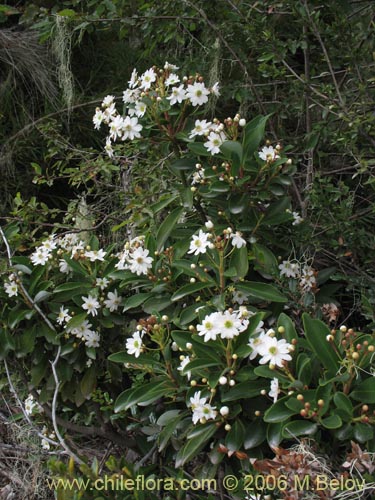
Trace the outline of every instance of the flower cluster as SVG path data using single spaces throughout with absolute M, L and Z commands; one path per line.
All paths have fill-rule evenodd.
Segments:
M 201 228 L 197 235 L 193 235 L 191 240 L 189 249 L 188 253 L 195 255 L 203 254 L 207 252 L 207 249 L 214 249 L 216 245 L 212 242 L 213 236 L 211 233 L 204 232 Z M 232 228 L 229 227 L 223 231 L 223 236 L 224 240 L 230 240 L 233 247 L 238 248 L 238 249 L 246 245 L 246 240 L 242 237 L 242 233 L 238 231 L 233 232 Z M 206 228 L 210 230 L 214 229 L 211 221 L 206 222 Z
M 4 289 L 6 293 L 9 297 L 17 296 L 18 294 L 18 286 L 16 281 L 16 277 L 14 273 L 9 274 L 9 281 L 4 283 Z
M 193 423 L 196 424 L 199 422 L 204 423 L 208 420 L 216 418 L 217 414 L 216 407 L 212 407 L 207 401 L 207 397 L 201 397 L 201 391 L 199 391 L 194 394 L 194 396 L 190 398 L 190 406 L 193 412 L 192 419 Z
M 39 413 L 42 411 L 42 407 L 39 404 L 34 398 L 35 397 L 31 394 L 30 393 L 24 402 L 24 405 L 25 413 L 30 416 L 34 414 L 35 413 Z
M 87 321 L 89 320 L 84 320 L 80 325 L 72 328 L 68 327 L 66 328 L 66 332 L 73 335 L 84 342 L 87 347 L 95 348 L 99 347 L 100 337 L 99 333 L 91 329 L 92 325 Z
M 249 344 L 248 344 L 253 350 L 250 356 L 250 359 L 254 359 L 259 355 L 261 358 L 258 364 L 264 364 L 269 363 L 270 367 L 278 367 L 283 368 L 284 362 L 289 361 L 292 359 L 290 354 L 295 348 L 284 339 L 279 340 L 274 336 L 276 332 L 272 329 L 270 329 L 266 332 L 262 332 L 258 337 L 250 339 Z
M 206 316 L 202 322 L 203 323 L 197 325 L 198 336 L 204 336 L 204 341 L 207 342 L 210 340 L 216 340 L 217 336 L 219 336 L 223 339 L 232 339 L 248 328 L 249 322 L 240 311 L 227 310 L 223 312 L 214 312 Z
M 297 261 L 284 260 L 279 266 L 280 274 L 281 277 L 284 276 L 287 278 L 291 278 L 299 280 L 299 285 L 303 292 L 309 292 L 315 289 L 317 284 L 314 270 L 311 266 L 307 265 L 301 265 L 301 263 Z
M 148 271 L 152 268 L 153 258 L 149 256 L 149 251 L 143 247 L 144 243 L 144 237 L 137 237 L 126 243 L 122 252 L 117 255 L 119 261 L 115 267 L 120 270 L 129 270 L 139 276 L 143 274 L 147 275 Z
M 121 115 L 116 109 L 114 96 L 109 95 L 104 98 L 101 108 L 97 107 L 93 120 L 95 129 L 100 129 L 102 122 L 109 127 L 109 133 L 107 137 L 105 150 L 109 156 L 113 157 L 112 141 L 119 139 L 123 141 L 140 138 L 143 126 L 138 120 L 154 110 L 161 101 L 167 102 L 169 106 L 182 105 L 190 105 L 194 108 L 206 104 L 210 95 L 219 96 L 219 84 L 215 83 L 212 87 L 206 87 L 203 79 L 200 75 L 180 77 L 176 72 L 178 67 L 166 62 L 163 69 L 152 67 L 139 76 L 135 68 L 132 73 L 127 88 L 123 93 L 123 101 L 126 106 L 125 116 Z M 196 126 L 197 131 L 193 135 L 200 135 L 201 129 Z M 212 144 L 215 139 L 214 135 L 210 140 Z M 220 135 L 216 130 L 213 134 Z M 207 127 L 203 126 L 204 129 L 208 131 Z

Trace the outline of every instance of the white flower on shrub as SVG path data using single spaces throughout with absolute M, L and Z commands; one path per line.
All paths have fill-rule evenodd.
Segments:
M 70 322 L 71 317 L 69 314 L 69 310 L 66 308 L 65 310 L 63 305 L 62 307 L 61 305 L 60 310 L 57 316 L 56 322 L 60 325 L 61 325 L 65 322 L 67 323 L 69 320 Z
M 290 351 L 292 347 L 291 344 L 287 343 L 285 339 L 278 340 L 274 337 L 268 336 L 264 343 L 258 351 L 262 357 L 259 361 L 259 364 L 264 364 L 268 363 L 271 365 L 276 366 L 282 368 L 284 361 L 290 361 L 292 358 L 290 354 Z
M 271 146 L 266 146 L 262 148 L 262 150 L 258 153 L 259 157 L 264 161 L 269 162 L 275 161 L 274 160 L 279 158 L 279 155 L 278 155 L 276 150 Z
M 196 424 L 202 420 L 207 421 L 205 420 L 215 419 L 217 415 L 216 407 L 212 407 L 210 404 L 206 402 L 208 398 L 201 398 L 201 392 L 199 391 L 194 394 L 194 396 L 190 398 L 190 406 L 193 412 L 192 419 L 193 423 Z
M 141 353 L 142 353 L 144 345 L 142 340 L 143 334 L 145 332 L 141 332 L 137 331 L 135 332 L 134 332 L 132 337 L 127 339 L 126 344 L 126 349 L 128 354 L 133 355 L 137 358 L 138 358 Z
M 292 225 L 297 225 L 301 224 L 304 220 L 298 213 L 299 212 L 292 212 L 293 219 Z
M 84 339 L 92 333 L 92 329 L 91 331 L 92 325 L 87 321 L 89 320 L 84 320 L 80 325 L 73 328 L 68 328 L 66 329 L 67 333 L 70 333 L 74 335 L 79 339 L 83 338 Z
M 243 292 L 238 290 L 235 290 L 233 293 L 232 299 L 234 303 L 241 305 L 248 301 L 248 296 Z
M 217 97 L 219 97 L 221 95 L 220 92 L 220 87 L 219 82 L 216 82 L 211 88 L 211 93 Z
M 94 331 L 87 332 L 84 338 L 85 340 L 85 345 L 90 348 L 95 348 L 99 347 L 100 337 L 99 333 L 98 333 Z
M 180 82 L 180 79 L 178 75 L 174 73 L 171 73 L 167 78 L 165 81 L 165 85 L 168 87 L 172 85 L 176 85 L 177 84 Z
M 146 90 L 150 89 L 151 85 L 156 79 L 156 75 L 155 71 L 151 68 L 143 73 L 140 78 L 141 82 L 139 86 L 141 89 Z
M 285 276 L 288 278 L 297 278 L 300 273 L 300 267 L 299 263 L 296 262 L 292 262 L 288 260 L 285 260 L 278 266 L 280 271 L 280 277 Z
M 270 385 L 270 390 L 268 394 L 272 399 L 273 397 L 273 402 L 276 403 L 280 392 L 279 386 L 279 382 L 278 378 L 275 377 L 271 380 Z
M 55 249 L 57 248 L 57 242 L 55 239 L 55 235 L 51 235 L 44 241 L 43 241 L 41 246 L 39 247 L 42 249 L 46 250 L 47 252 L 51 252 Z
M 189 138 L 193 138 L 196 136 L 200 136 L 204 135 L 210 131 L 210 127 L 212 127 L 212 122 L 205 120 L 201 120 L 197 119 L 195 122 L 195 125 L 189 135 Z
M 138 83 L 138 77 L 137 70 L 134 68 L 131 75 L 130 79 L 128 82 L 129 87 L 132 88 L 136 87 Z
M 187 98 L 186 91 L 183 84 L 181 84 L 181 85 L 177 87 L 173 87 L 171 90 L 171 95 L 166 98 L 170 101 L 171 106 L 175 105 L 177 103 L 182 103 Z
M 18 284 L 13 281 L 9 281 L 11 282 L 5 282 L 4 285 L 4 289 L 6 293 L 9 297 L 16 296 L 18 295 Z
M 138 117 L 132 117 L 128 116 L 123 120 L 122 133 L 122 140 L 127 140 L 125 139 L 133 140 L 136 138 L 140 138 L 141 136 L 140 131 L 141 131 L 143 127 L 142 126 L 138 121 Z
M 105 306 L 112 312 L 116 311 L 121 303 L 121 297 L 118 296 L 117 290 L 114 290 L 114 292 L 108 292 L 107 297 L 107 298 L 104 302 Z
M 185 356 L 181 362 L 179 368 L 178 366 L 177 370 L 182 372 L 187 365 L 188 365 L 190 361 L 190 357 L 189 356 Z M 187 376 L 188 380 L 190 380 L 191 376 L 191 372 L 189 371 L 187 371 L 185 375 Z
M 64 274 L 67 274 L 72 270 L 68 263 L 64 260 L 66 259 L 59 259 L 59 271 Z
M 202 105 L 208 102 L 208 98 L 210 91 L 205 87 L 204 83 L 198 82 L 187 86 L 186 96 L 194 107 Z
M 101 125 L 105 118 L 105 114 L 100 108 L 96 108 L 96 110 L 95 114 L 93 118 L 94 128 L 97 130 L 99 130 Z
M 108 95 L 103 99 L 102 104 L 102 106 L 103 108 L 107 108 L 111 106 L 113 104 L 115 97 L 112 95 Z
M 86 251 L 84 254 L 84 256 L 88 258 L 91 262 L 100 261 L 104 261 L 104 258 L 107 252 L 106 253 L 103 249 L 99 249 L 99 250 Z
M 102 278 L 96 278 L 96 286 L 103 290 L 107 287 L 110 282 L 111 281 L 104 277 Z
M 209 233 L 205 233 L 201 230 L 200 229 L 198 235 L 194 235 L 192 236 L 192 240 L 190 243 L 190 247 L 188 253 L 193 253 L 191 254 L 197 255 L 206 253 L 207 249 L 208 248 L 210 244 L 209 237 Z
M 254 359 L 266 348 L 266 344 L 268 339 L 271 335 L 275 333 L 274 330 L 271 329 L 266 332 L 262 331 L 257 337 L 253 338 L 250 339 L 248 344 L 253 350 L 249 357 L 250 360 Z M 262 325 L 263 327 L 263 321 L 262 323 L 261 321 Z
M 238 231 L 235 231 L 237 232 L 231 234 L 231 242 L 233 246 L 239 249 L 246 245 L 246 240 L 242 238 L 242 233 Z
M 314 271 L 312 267 L 310 266 L 304 266 L 301 273 L 299 284 L 302 289 L 307 292 L 311 291 L 311 290 L 316 284 L 316 280 Z
M 249 322 L 247 319 L 242 317 L 239 311 L 229 312 L 228 310 L 223 312 L 217 312 L 211 313 L 205 317 L 201 324 L 197 325 L 198 336 L 204 336 L 204 341 L 215 340 L 218 335 L 223 339 L 232 339 L 247 329 Z
M 50 252 L 45 249 L 41 247 L 38 247 L 32 255 L 31 253 L 30 259 L 34 266 L 39 265 L 40 265 L 44 266 L 48 261 L 50 257 Z
M 110 139 L 114 140 L 115 141 L 118 137 L 121 138 L 122 136 L 123 129 L 124 125 L 124 119 L 119 115 L 118 115 L 114 117 L 109 126 L 110 133 L 109 135 Z
M 137 275 L 146 274 L 152 267 L 153 258 L 149 256 L 149 250 L 139 247 L 133 252 L 128 260 L 129 264 L 129 268 L 132 273 L 136 273 Z
M 82 309 L 87 310 L 88 314 L 92 314 L 90 315 L 95 316 L 98 314 L 98 310 L 100 307 L 98 300 L 94 297 L 90 295 L 87 297 L 82 297 L 83 302 Z
M 213 132 L 213 131 L 208 135 L 207 140 L 204 144 L 204 146 L 211 154 L 212 155 L 219 154 L 220 152 L 220 147 L 226 139 L 225 135 L 221 132 Z
M 201 183 L 205 178 L 205 171 L 204 167 L 193 173 L 192 178 L 191 184 L 193 185 Z
M 37 402 L 34 399 L 33 395 L 31 394 L 30 393 L 24 402 L 25 413 L 30 416 L 31 415 L 33 414 L 34 409 L 38 407 L 39 406 Z

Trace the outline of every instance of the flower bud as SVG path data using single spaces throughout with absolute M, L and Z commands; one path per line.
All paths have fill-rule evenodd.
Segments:
M 226 406 L 222 406 L 224 407 L 221 407 L 220 411 L 219 411 L 222 416 L 227 416 L 229 413 L 229 408 Z
M 242 119 L 240 119 L 238 123 L 240 125 L 238 126 L 244 127 L 246 125 L 246 121 L 243 117 Z
M 221 376 L 219 379 L 219 383 L 220 385 L 224 385 L 227 384 L 228 380 L 225 376 Z

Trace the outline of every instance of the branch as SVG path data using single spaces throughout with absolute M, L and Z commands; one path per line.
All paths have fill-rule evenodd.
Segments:
M 73 458 L 75 462 L 81 465 L 85 463 L 70 449 L 61 435 L 57 424 L 56 417 L 57 399 L 59 391 L 60 386 L 60 382 L 56 370 L 56 366 L 60 358 L 61 346 L 59 346 L 54 360 L 51 364 L 53 375 L 55 382 L 55 389 L 53 397 L 52 406 L 52 421 L 56 437 L 59 441 L 60 445 L 62 446 L 69 456 Z

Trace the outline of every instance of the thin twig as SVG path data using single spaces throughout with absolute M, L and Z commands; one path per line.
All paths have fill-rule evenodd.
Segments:
M 60 383 L 56 370 L 56 366 L 60 358 L 61 350 L 61 346 L 59 346 L 54 360 L 51 364 L 52 371 L 55 382 L 55 387 L 52 404 L 52 421 L 54 429 L 55 434 L 60 444 L 64 449 L 67 453 L 67 454 L 73 458 L 75 462 L 81 465 L 85 463 L 68 447 L 68 446 L 63 438 L 60 433 L 56 420 L 57 398 L 59 393 Z

